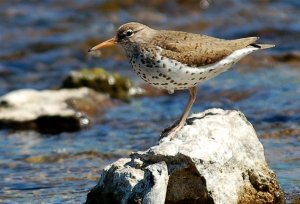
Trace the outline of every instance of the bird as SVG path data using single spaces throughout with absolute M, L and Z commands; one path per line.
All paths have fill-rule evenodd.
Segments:
M 137 22 L 130 22 L 120 26 L 117 30 L 115 36 L 91 48 L 89 52 L 95 51 L 110 46 L 119 45 L 123 48 L 132 67 L 133 71 L 147 83 L 154 87 L 165 90 L 171 93 L 178 90 L 189 90 L 189 98 L 184 110 L 179 119 L 161 133 L 161 138 L 166 136 L 173 137 L 184 127 L 189 113 L 196 98 L 199 84 L 200 84 L 228 70 L 241 59 L 252 52 L 273 47 L 273 44 L 257 44 L 258 37 L 248 37 L 236 39 L 224 39 L 213 37 L 207 35 L 190 33 L 182 31 L 162 30 L 157 30 Z

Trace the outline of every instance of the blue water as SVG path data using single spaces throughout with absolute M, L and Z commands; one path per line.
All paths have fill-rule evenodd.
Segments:
M 104 67 L 109 71 L 117 71 L 130 78 L 137 84 L 142 83 L 131 70 L 122 52 L 117 49 L 103 51 L 101 58 L 96 59 L 90 56 L 86 52 L 91 46 L 90 40 L 99 42 L 112 36 L 115 29 L 123 23 L 130 21 L 139 21 L 157 28 L 176 29 L 228 38 L 236 38 L 246 36 L 260 36 L 262 42 L 273 43 L 277 45 L 274 49 L 264 51 L 246 59 L 233 69 L 202 85 L 192 111 L 197 112 L 210 108 L 237 109 L 242 111 L 255 128 L 264 146 L 267 162 L 276 173 L 289 201 L 300 195 L 300 80 L 299 61 L 294 63 L 276 61 L 270 56 L 299 52 L 300 42 L 300 5 L 298 0 L 276 1 L 249 1 L 231 0 L 219 2 L 213 0 L 206 9 L 204 1 L 161 1 L 140 3 L 109 1 L 76 0 L 69 3 L 62 1 L 12 1 L 0 1 L 0 40 L 1 44 L 0 55 L 0 95 L 21 88 L 49 89 L 59 87 L 64 77 L 72 70 L 98 66 Z M 87 191 L 95 185 L 103 167 L 121 157 L 128 156 L 132 150 L 143 150 L 157 143 L 160 132 L 180 115 L 188 97 L 187 92 L 182 91 L 171 95 L 156 97 L 137 98 L 110 109 L 98 118 L 98 122 L 89 129 L 74 133 L 65 133 L 50 135 L 30 131 L 0 130 L 0 203 L 81 203 L 85 201 Z M 286 129 L 293 130 L 291 134 L 279 131 Z M 267 134 L 276 134 L 280 136 L 268 138 Z

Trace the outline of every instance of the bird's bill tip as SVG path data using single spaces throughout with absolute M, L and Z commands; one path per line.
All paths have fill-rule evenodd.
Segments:
M 114 45 L 117 44 L 116 38 L 114 37 L 101 43 L 95 46 L 88 50 L 88 52 L 90 52 L 98 50 L 102 48 L 109 47 Z

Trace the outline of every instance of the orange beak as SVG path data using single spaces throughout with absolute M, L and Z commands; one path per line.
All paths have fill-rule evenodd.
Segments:
M 117 45 L 117 41 L 115 37 L 112 38 L 97 45 L 93 47 L 89 50 L 87 51 L 90 52 L 95 51 L 100 49 L 103 48 L 115 45 L 116 43 Z

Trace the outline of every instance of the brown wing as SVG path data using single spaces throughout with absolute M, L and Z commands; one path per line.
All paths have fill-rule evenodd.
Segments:
M 173 59 L 185 64 L 196 67 L 214 63 L 224 58 L 232 53 L 233 51 L 244 48 L 253 43 L 257 40 L 257 37 L 244 38 L 233 40 L 226 40 L 212 37 L 204 35 L 199 35 L 190 33 L 174 31 L 159 31 L 157 36 L 154 38 L 157 39 L 151 43 L 154 45 L 163 48 L 162 55 L 169 58 Z

